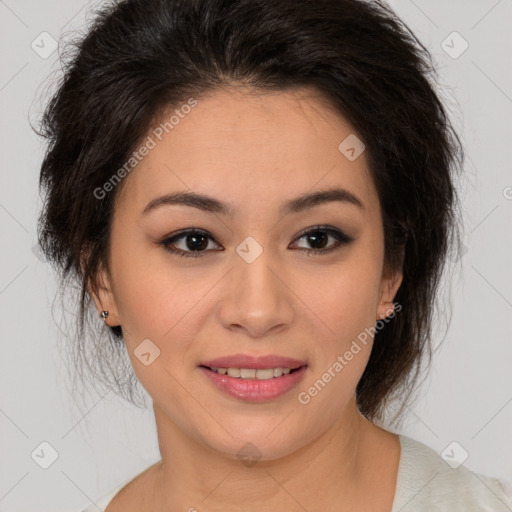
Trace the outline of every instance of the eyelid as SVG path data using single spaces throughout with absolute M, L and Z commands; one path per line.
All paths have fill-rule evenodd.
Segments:
M 199 234 L 213 239 L 212 235 L 207 231 L 200 228 L 186 228 L 182 229 L 165 236 L 162 241 L 168 241 L 176 239 L 182 237 L 182 236 L 190 233 Z
M 196 234 L 201 235 L 207 238 L 212 241 L 217 245 L 220 246 L 220 245 L 210 233 L 200 228 L 185 228 L 164 237 L 158 244 L 163 246 L 167 250 L 172 253 L 179 253 L 183 252 L 188 253 L 193 255 L 196 254 L 200 255 L 210 251 L 183 251 L 179 249 L 176 249 L 169 247 L 171 244 L 176 242 L 176 240 L 185 238 L 188 234 Z
M 346 234 L 343 230 L 327 225 L 315 225 L 304 229 L 293 239 L 292 244 L 311 233 L 319 232 L 323 232 L 336 239 L 337 243 L 325 249 L 315 249 L 299 248 L 299 250 L 308 254 L 321 255 L 336 249 L 353 241 L 354 238 Z M 159 242 L 168 252 L 179 255 L 183 257 L 201 257 L 205 254 L 213 250 L 197 251 L 185 251 L 181 249 L 177 249 L 170 246 L 177 240 L 183 238 L 189 234 L 197 234 L 205 237 L 212 241 L 217 245 L 220 245 L 210 233 L 200 228 L 184 228 L 167 236 Z M 216 253 L 224 250 L 213 249 Z
M 346 234 L 345 230 L 328 225 L 317 225 L 306 228 L 297 235 L 294 240 L 299 239 L 308 234 L 314 232 L 321 231 L 336 237 L 336 236 L 346 241 L 347 243 L 354 240 L 354 238 Z
M 326 255 L 349 244 L 356 239 L 348 235 L 342 230 L 331 226 L 321 225 L 317 225 L 306 229 L 296 236 L 292 244 L 311 233 L 321 232 L 327 234 L 327 236 L 335 239 L 335 243 L 325 248 L 316 249 L 314 248 L 299 248 L 300 252 L 304 252 L 309 256 L 319 256 Z

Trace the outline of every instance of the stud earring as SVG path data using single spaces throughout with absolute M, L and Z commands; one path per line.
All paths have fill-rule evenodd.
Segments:
M 108 311 L 102 311 L 100 317 L 104 320 L 106 320 L 109 314 Z

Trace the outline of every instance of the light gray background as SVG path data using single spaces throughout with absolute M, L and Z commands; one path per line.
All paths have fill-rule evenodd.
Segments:
M 87 415 L 76 411 L 63 378 L 63 364 L 56 343 L 60 332 L 52 317 L 51 306 L 55 290 L 55 279 L 49 266 L 34 254 L 36 218 L 40 206 L 37 184 L 43 146 L 28 126 L 28 116 L 36 120 L 49 73 L 58 70 L 57 51 L 44 59 L 30 47 L 34 39 L 43 52 L 40 33 L 47 32 L 57 41 L 64 32 L 84 27 L 85 16 L 97 2 L 0 0 L 1 75 L 0 80 L 1 144 L 0 231 L 1 242 L 0 293 L 1 358 L 0 435 L 0 511 L 78 511 L 122 481 L 134 476 L 159 459 L 152 410 L 142 411 L 109 394 L 91 399 Z M 455 440 L 470 454 L 464 465 L 473 470 L 512 481 L 512 239 L 510 224 L 512 211 L 511 134 L 512 91 L 511 44 L 512 0 L 434 1 L 393 0 L 390 4 L 430 49 L 439 68 L 440 80 L 456 127 L 461 132 L 467 156 L 465 181 L 459 185 L 466 217 L 466 234 L 461 276 L 453 283 L 453 306 L 451 324 L 444 342 L 436 353 L 430 377 L 399 431 L 427 444 L 440 453 Z M 42 469 L 30 455 L 45 440 L 58 451 L 58 459 L 47 469 Z M 461 41 L 450 36 L 456 30 L 470 45 L 457 59 L 448 55 L 440 46 L 444 40 L 458 52 Z

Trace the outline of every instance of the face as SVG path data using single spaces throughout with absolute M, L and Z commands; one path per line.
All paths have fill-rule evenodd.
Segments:
M 240 89 L 197 98 L 197 105 L 166 133 L 160 129 L 147 134 L 156 143 L 124 180 L 116 200 L 107 272 L 100 273 L 101 290 L 94 296 L 98 310 L 109 310 L 108 325 L 121 325 L 134 371 L 159 411 L 158 419 L 195 442 L 234 459 L 248 441 L 256 446 L 264 460 L 289 455 L 355 415 L 355 389 L 369 358 L 372 342 L 371 334 L 362 344 L 360 333 L 369 333 L 378 319 L 390 313 L 402 275 L 384 272 L 384 242 L 379 199 L 367 167 L 365 153 L 350 159 L 337 147 L 355 131 L 325 102 L 306 89 L 269 94 Z M 208 361 L 233 355 L 291 357 L 301 369 L 273 379 L 224 384 L 233 377 L 216 375 L 202 366 Z M 212 200 L 190 199 L 189 204 L 160 198 L 181 192 L 206 196 Z M 296 201 L 309 195 L 334 190 L 339 191 L 313 200 Z M 251 366 L 231 362 L 233 368 Z

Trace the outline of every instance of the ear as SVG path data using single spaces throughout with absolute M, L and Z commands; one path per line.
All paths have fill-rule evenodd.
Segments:
M 120 321 L 116 304 L 112 288 L 111 276 L 102 262 L 97 273 L 97 274 L 91 278 L 87 284 L 87 290 L 94 302 L 99 317 L 102 311 L 108 311 L 108 317 L 104 320 L 106 324 L 112 327 L 120 325 Z M 84 258 L 88 257 L 87 255 L 83 255 L 81 267 L 83 272 L 84 268 Z
M 377 319 L 382 319 L 393 314 L 394 310 L 394 299 L 403 279 L 403 274 L 401 269 L 393 270 L 386 269 L 383 273 L 380 289 L 380 298 L 377 310 Z

